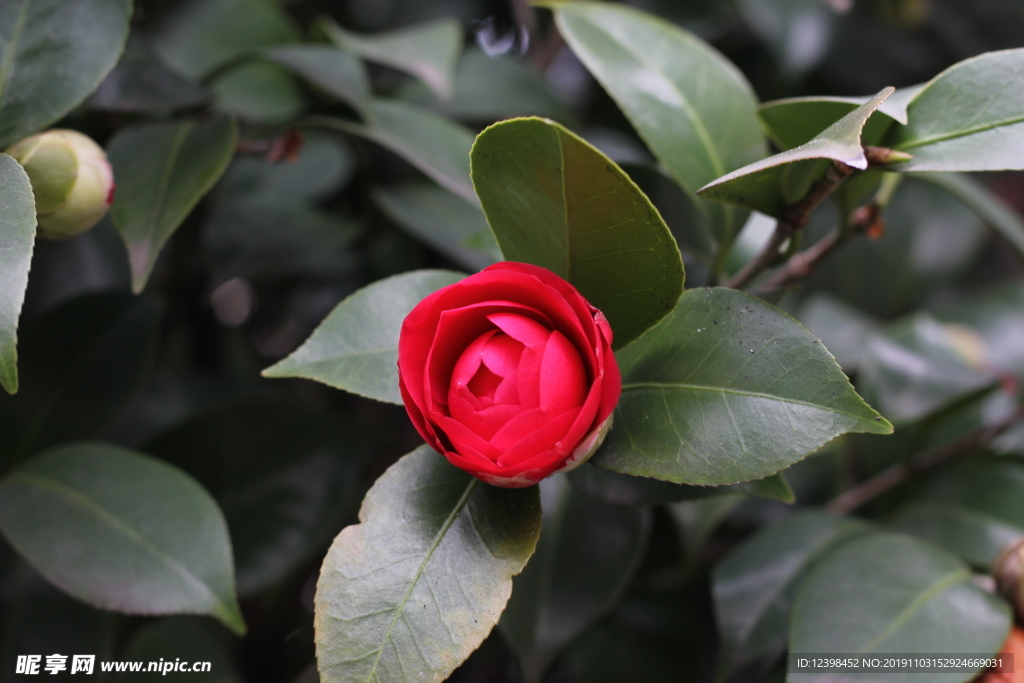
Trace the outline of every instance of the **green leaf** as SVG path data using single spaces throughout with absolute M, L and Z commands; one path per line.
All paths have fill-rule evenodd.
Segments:
M 310 124 L 332 128 L 372 140 L 400 156 L 438 183 L 466 201 L 477 203 L 469 173 L 469 154 L 475 137 L 468 129 L 440 115 L 402 102 L 377 99 L 369 107 L 370 123 L 366 124 L 326 117 L 311 117 L 305 120 Z
M 484 216 L 478 206 L 471 205 L 432 183 L 414 181 L 399 185 L 375 188 L 371 193 L 375 202 L 390 219 L 414 236 L 469 270 L 476 271 L 501 260 L 501 253 Z M 477 239 L 483 248 L 477 247 Z
M 465 52 L 456 69 L 453 96 L 447 100 L 440 100 L 421 82 L 411 82 L 399 90 L 400 97 L 458 119 L 486 123 L 519 116 L 541 116 L 554 119 L 568 125 L 574 118 L 570 108 L 555 95 L 552 87 L 539 72 L 525 61 L 499 56 L 490 56 L 478 49 L 470 49 Z
M 337 388 L 381 401 L 403 404 L 398 387 L 398 341 L 402 323 L 411 310 L 428 295 L 465 277 L 462 273 L 436 270 L 423 270 L 399 275 L 376 282 L 358 291 L 339 304 L 301 347 L 288 357 L 263 372 L 264 377 L 302 377 L 315 380 Z
M 154 46 L 166 63 L 183 75 L 198 80 L 242 57 L 268 47 L 299 42 L 301 31 L 276 0 L 189 0 L 178 5 L 175 11 L 159 28 L 155 36 Z
M 797 513 L 776 524 L 766 527 L 727 555 L 713 570 L 712 585 L 716 619 L 721 639 L 721 659 L 720 670 L 724 676 L 756 661 L 769 662 L 780 654 L 786 647 L 786 634 L 795 593 L 811 568 L 831 551 L 866 531 L 868 527 L 862 522 L 830 516 L 814 509 Z
M 71 440 L 99 437 L 138 389 L 154 353 L 161 308 L 152 301 L 121 292 L 87 294 L 56 307 L 25 330 L 21 362 L 22 374 L 21 391 L 16 397 L 0 396 L 0 464 L 20 461 L 34 452 Z
M 32 188 L 26 172 L 13 158 L 5 154 L 0 154 L 0 207 L 4 207 L 0 215 L 0 385 L 11 394 L 17 393 L 19 385 L 17 365 L 17 328 L 28 282 L 36 231 L 36 212 Z
M 210 83 L 218 109 L 234 114 L 247 121 L 264 124 L 282 124 L 290 121 L 299 115 L 307 105 L 303 91 L 289 70 L 274 62 L 250 61 L 230 68 Z
M 868 102 L 836 122 L 805 144 L 754 163 L 724 176 L 698 190 L 701 197 L 740 205 L 777 218 L 789 206 L 800 200 L 826 169 L 821 160 L 838 162 L 863 171 L 869 166 L 864 152 L 861 135 L 866 123 L 878 107 L 895 90 L 891 87 L 883 90 Z
M 87 106 L 96 110 L 123 112 L 159 112 L 203 105 L 211 98 L 211 92 L 194 82 L 179 75 L 164 65 L 148 43 L 136 34 L 129 38 L 126 49 L 117 65 L 87 101 Z
M 944 325 L 922 312 L 891 325 L 883 332 L 866 338 L 859 366 L 858 385 L 866 399 L 874 403 L 896 423 L 911 422 L 932 415 L 958 401 L 993 387 L 997 380 L 994 374 L 977 367 L 984 359 L 971 357 L 975 347 L 984 345 L 981 340 L 962 328 Z
M 758 116 L 775 144 L 784 151 L 806 144 L 819 133 L 873 98 L 869 97 L 814 96 L 790 98 L 766 102 L 758 106 Z M 898 89 L 875 110 L 882 115 L 869 118 L 862 132 L 863 144 L 879 144 L 886 132 L 892 128 L 894 121 L 906 123 L 906 103 L 910 96 L 916 92 L 916 87 Z
M 132 8 L 131 0 L 82 0 L 70 3 L 59 0 L 5 0 L 0 7 L 0 150 L 52 124 L 84 100 L 114 67 L 125 45 Z
M 513 582 L 512 596 L 501 619 L 500 628 L 518 658 L 526 683 L 538 683 L 559 653 L 574 639 L 612 607 L 621 596 L 637 569 L 646 549 L 652 521 L 652 514 L 646 510 L 613 505 L 589 497 L 570 488 L 563 477 L 554 477 L 541 482 L 540 489 L 544 512 L 543 529 L 536 553 L 527 567 Z
M 230 542 L 224 520 L 213 499 L 192 479 L 174 467 L 140 454 L 100 443 L 82 443 L 55 448 L 16 469 L 0 481 L 0 530 L 22 555 L 51 582 L 77 598 L 101 608 L 133 614 L 197 613 L 213 615 L 234 631 L 242 634 L 246 628 L 235 596 Z
M 237 155 L 225 173 L 214 191 L 218 199 L 228 198 L 229 200 L 273 196 L 294 201 L 319 201 L 327 199 L 351 180 L 356 163 L 349 148 L 339 135 L 310 130 L 304 137 L 297 159 L 283 163 L 271 163 L 264 158 L 256 155 Z
M 829 555 L 811 573 L 801 587 L 793 607 L 789 639 L 789 653 L 854 653 L 858 654 L 967 652 L 983 654 L 998 653 L 1012 624 L 1007 604 L 973 583 L 971 572 L 957 558 L 930 544 L 901 534 L 879 533 L 853 540 Z M 903 674 L 901 680 L 911 683 L 962 683 L 974 678 L 973 674 L 952 672 Z M 819 682 L 834 680 L 834 673 L 790 675 L 788 681 Z M 858 676 L 858 680 L 874 682 L 892 681 L 892 674 L 883 673 L 872 676 Z
M 452 96 L 455 66 L 462 48 L 462 28 L 457 19 L 445 18 L 376 35 L 360 35 L 343 29 L 330 19 L 321 19 L 319 26 L 337 46 L 369 60 L 383 64 L 416 76 L 441 99 L 448 99 Z
M 576 286 L 585 297 L 605 314 L 615 332 L 614 347 L 622 348 L 671 312 L 683 289 L 684 271 L 678 247 L 656 208 L 620 168 L 597 149 L 555 122 L 529 117 L 495 124 L 479 135 L 471 153 L 473 183 L 505 259 L 546 267 Z
M 1024 334 L 1024 316 L 1020 315 L 1024 307 L 1024 284 L 1019 279 L 999 286 L 966 296 L 939 309 L 937 315 L 943 322 L 964 325 L 979 334 L 984 343 L 984 358 L 986 366 L 1015 374 L 1024 377 L 1024 346 L 1018 341 Z
M 985 458 L 960 461 L 944 468 L 928 479 L 914 497 L 913 501 L 896 515 L 894 525 L 899 530 L 920 536 L 943 546 L 972 565 L 986 570 L 1005 548 L 1024 537 L 1024 510 L 1019 502 L 1024 498 L 1024 466 L 1019 461 L 1001 458 Z
M 954 65 L 931 80 L 908 103 L 908 124 L 893 133 L 888 146 L 913 154 L 913 159 L 899 166 L 899 171 L 987 171 L 1024 169 L 1024 81 L 1018 76 L 1024 67 L 1024 48 L 982 54 Z
M 284 400 L 250 399 L 230 403 L 172 427 L 145 443 L 146 452 L 177 466 L 195 478 L 215 497 L 225 516 L 234 549 L 238 593 L 244 597 L 280 582 L 322 550 L 358 508 L 357 471 L 366 449 L 353 422 Z
M 669 228 L 681 251 L 698 256 L 709 262 L 715 251 L 715 245 L 693 197 L 687 193 L 659 167 L 635 163 L 623 163 L 621 167 L 655 206 Z
M 1015 208 L 1007 203 L 984 185 L 966 175 L 957 173 L 923 173 L 916 176 L 945 190 L 969 207 L 1005 241 L 1015 253 L 1019 259 L 1024 260 L 1024 220 Z
M 264 56 L 285 67 L 320 88 L 329 95 L 349 105 L 364 117 L 368 118 L 367 109 L 371 95 L 369 82 L 364 66 L 355 57 L 344 51 L 327 46 L 317 45 L 296 45 L 279 47 L 263 51 Z
M 799 323 L 764 301 L 730 289 L 689 289 L 667 319 L 617 355 L 624 386 L 611 432 L 593 459 L 594 464 L 618 472 L 689 484 L 718 485 L 763 478 L 782 470 L 820 449 L 825 443 L 846 432 L 892 433 L 892 426 L 861 400 L 828 351 Z
M 238 135 L 237 124 L 228 117 L 221 116 L 202 122 L 186 121 L 122 129 L 110 143 L 108 153 L 119 186 L 110 212 L 112 219 L 125 241 L 132 270 L 132 288 L 137 294 L 144 288 L 162 247 L 199 201 L 222 175 L 233 155 Z
M 388 469 L 365 497 L 358 525 L 348 527 L 335 540 L 322 566 L 315 601 L 317 661 L 323 683 L 442 681 L 484 640 L 501 615 L 512 589 L 512 576 L 520 572 L 534 551 L 540 531 L 541 513 L 537 488 L 505 489 L 489 486 L 455 468 L 424 445 Z
M 588 463 L 573 470 L 568 476 L 572 486 L 595 498 L 615 505 L 646 506 L 735 494 L 748 494 L 789 503 L 795 502 L 794 493 L 781 473 L 759 480 L 723 486 L 697 486 L 673 483 L 651 478 L 633 476 L 603 469 Z
M 571 48 L 615 101 L 657 158 L 690 195 L 709 182 L 762 157 L 766 150 L 764 138 L 756 118 L 756 95 L 740 71 L 707 43 L 672 23 L 632 8 L 612 3 L 539 1 L 533 4 L 552 8 L 559 30 Z M 745 220 L 741 211 L 694 198 L 708 219 L 710 231 L 720 246 L 728 245 Z

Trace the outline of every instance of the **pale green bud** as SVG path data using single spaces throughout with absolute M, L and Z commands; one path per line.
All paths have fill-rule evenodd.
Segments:
M 29 177 L 35 196 L 39 235 L 53 239 L 62 239 L 75 236 L 93 227 L 106 213 L 113 199 L 114 187 L 113 175 L 104 150 L 87 136 L 72 130 L 54 129 L 26 138 L 5 151 L 21 164 Z

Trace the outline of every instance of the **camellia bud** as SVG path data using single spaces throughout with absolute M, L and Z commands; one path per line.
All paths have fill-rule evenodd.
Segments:
M 10 147 L 6 152 L 21 164 L 29 177 L 35 196 L 39 235 L 53 239 L 64 239 L 80 234 L 97 224 L 106 213 L 113 199 L 114 187 L 113 175 L 104 150 L 88 137 L 75 131 L 55 129 L 29 137 Z
M 1024 538 L 1006 548 L 993 566 L 993 574 L 999 591 L 1013 606 L 1019 619 L 1024 620 Z

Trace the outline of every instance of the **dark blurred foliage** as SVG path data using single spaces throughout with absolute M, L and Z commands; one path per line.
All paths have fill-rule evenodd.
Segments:
M 422 267 L 464 268 L 409 236 L 374 203 L 371 190 L 422 176 L 400 158 L 358 138 L 307 138 L 297 164 L 270 171 L 258 152 L 242 152 L 221 184 L 193 212 L 165 249 L 145 293 L 137 303 L 108 302 L 109 306 L 152 306 L 155 327 L 149 331 L 122 322 L 135 313 L 118 313 L 97 353 L 113 354 L 139 391 L 121 401 L 121 380 L 106 378 L 111 409 L 98 405 L 88 424 L 63 424 L 68 433 L 43 435 L 43 442 L 98 437 L 173 461 L 194 475 L 222 504 L 232 529 L 243 609 L 251 631 L 243 640 L 227 636 L 217 624 L 126 617 L 97 612 L 55 592 L 3 549 L 5 649 L 21 652 L 30 642 L 100 653 L 196 652 L 195 658 L 225 661 L 216 681 L 314 682 L 312 596 L 320 562 L 334 534 L 354 521 L 360 499 L 378 475 L 419 442 L 401 407 L 369 401 L 304 380 L 262 380 L 260 372 L 295 349 L 342 297 L 387 275 Z M 1024 3 L 1014 0 L 853 0 L 848 12 L 839 15 L 822 0 L 639 0 L 633 4 L 675 21 L 705 37 L 743 70 L 763 100 L 807 94 L 859 95 L 925 81 L 952 63 L 985 51 L 1024 45 Z M 645 560 L 622 601 L 569 648 L 547 677 L 553 683 L 621 681 L 711 681 L 715 668 L 715 635 L 708 584 L 709 563 L 750 530 L 786 513 L 780 502 L 728 500 L 714 509 L 697 501 L 658 511 Z M 890 213 L 890 231 L 881 241 L 860 243 L 839 254 L 817 284 L 880 321 L 954 300 L 953 287 L 985 285 L 1019 269 L 968 214 L 956 221 L 936 205 L 928 187 L 913 185 Z M 647 161 L 649 156 L 614 104 L 552 32 L 549 15 L 511 0 L 280 0 L 306 35 L 324 13 L 354 31 L 379 32 L 439 17 L 458 17 L 470 44 L 508 53 L 542 74 L 579 131 L 620 161 Z M 79 296 L 129 290 L 126 251 L 108 220 L 93 231 L 68 242 L 38 244 L 23 319 L 26 378 L 32 377 L 32 347 Z M 520 680 L 511 652 L 497 630 L 451 679 L 460 683 Z M 795 467 L 790 478 L 802 503 L 826 501 L 845 476 L 826 454 Z M 68 122 L 102 142 L 141 115 L 85 108 L 73 113 Z M 184 5 L 177 0 L 137 0 L 134 23 L 139 35 L 150 35 Z M 376 66 L 371 73 L 378 92 L 396 92 L 410 83 L 406 75 Z M 1002 197 L 1023 206 L 1024 182 L 1020 175 L 1003 175 L 993 184 Z M 118 335 L 147 339 L 151 352 L 134 359 L 118 349 Z M 87 319 L 60 333 L 77 342 L 96 335 Z M 280 131 L 252 124 L 242 134 L 248 140 L 268 139 Z M 285 240 L 271 228 L 282 220 L 303 228 Z M 316 101 L 313 110 L 345 114 L 344 106 Z M 700 284 L 700 268 L 692 266 L 687 285 Z M 289 512 L 274 516 L 261 507 L 283 505 Z M 248 462 L 244 475 L 226 463 Z M 846 447 L 862 448 L 870 439 L 856 439 Z M 477 130 L 490 121 L 466 120 Z

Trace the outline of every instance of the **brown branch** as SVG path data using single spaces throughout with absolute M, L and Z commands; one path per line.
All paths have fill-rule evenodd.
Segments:
M 750 261 L 732 278 L 725 284 L 728 288 L 741 289 L 779 259 L 779 250 L 784 243 L 808 224 L 810 215 L 817 206 L 829 196 L 853 173 L 855 169 L 838 161 L 833 161 L 826 169 L 825 173 L 811 188 L 800 202 L 784 209 L 777 222 L 775 231 L 769 241 L 758 255 Z
M 848 514 L 909 480 L 913 476 L 937 466 L 974 449 L 987 444 L 1010 428 L 1024 420 L 1024 406 L 994 425 L 977 429 L 950 443 L 924 451 L 907 462 L 893 465 L 877 475 L 846 491 L 834 499 L 827 505 L 827 509 L 835 513 Z

